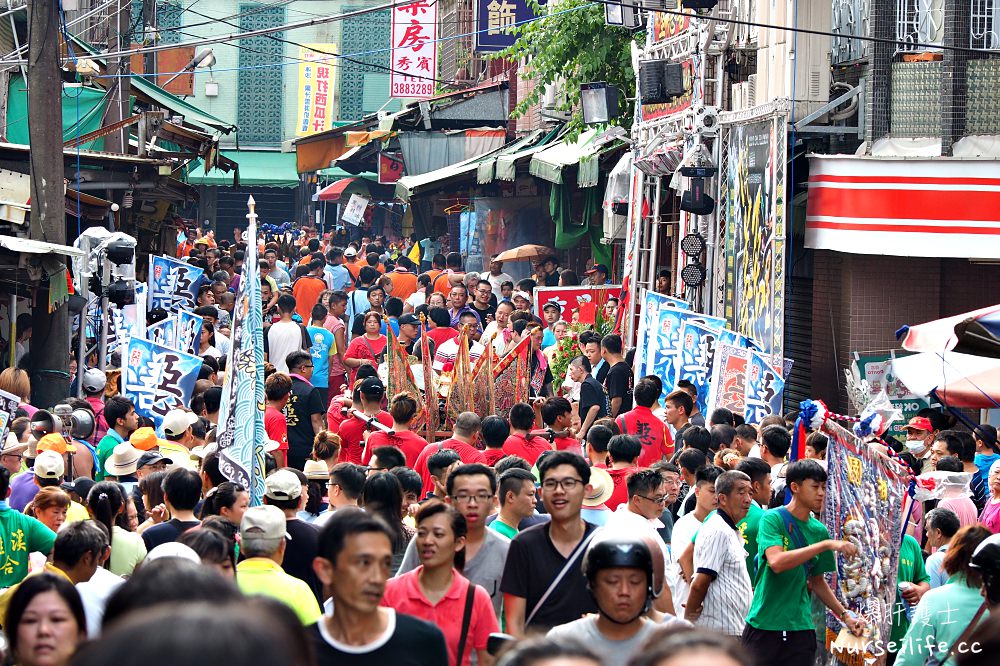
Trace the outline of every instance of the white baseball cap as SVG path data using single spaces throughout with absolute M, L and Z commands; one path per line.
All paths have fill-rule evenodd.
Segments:
M 83 376 L 82 385 L 85 391 L 92 393 L 103 391 L 106 387 L 107 381 L 106 373 L 96 368 L 91 368 L 86 370 Z
M 264 492 L 265 496 L 271 499 L 281 501 L 297 499 L 301 497 L 302 487 L 298 477 L 292 472 L 287 470 L 277 470 L 265 478 L 264 485 Z
M 34 465 L 34 473 L 38 478 L 47 479 L 57 479 L 62 477 L 65 473 L 65 466 L 63 458 L 60 454 L 50 450 L 46 450 L 38 453 Z
M 173 409 L 166 414 L 162 423 L 162 428 L 165 435 L 175 437 L 182 435 L 191 426 L 198 421 L 198 416 L 192 412 L 180 409 Z

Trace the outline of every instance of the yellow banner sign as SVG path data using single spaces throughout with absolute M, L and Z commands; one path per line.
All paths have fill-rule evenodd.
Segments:
M 296 135 L 303 136 L 332 129 L 335 111 L 334 99 L 336 87 L 336 58 L 332 54 L 337 53 L 335 44 L 306 44 L 299 48 L 299 76 Z

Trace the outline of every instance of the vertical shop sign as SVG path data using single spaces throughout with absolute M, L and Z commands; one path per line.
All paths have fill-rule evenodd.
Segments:
M 392 62 L 391 87 L 390 96 L 396 98 L 426 98 L 434 95 L 437 70 L 437 2 L 428 3 L 423 0 L 417 0 L 411 3 L 395 6 L 392 10 L 391 50 Z
M 513 28 L 525 22 L 538 17 L 526 0 L 476 0 L 476 25 L 475 48 L 476 52 L 498 52 L 513 45 L 517 38 Z
M 336 44 L 305 44 L 299 48 L 299 68 L 296 136 L 302 136 L 325 131 L 331 129 L 335 111 L 334 105 L 335 77 L 336 69 L 333 65 L 334 61 L 332 54 L 336 53 Z

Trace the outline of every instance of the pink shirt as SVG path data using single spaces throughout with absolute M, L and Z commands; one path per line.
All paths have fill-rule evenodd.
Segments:
M 1000 533 L 1000 502 L 990 500 L 987 503 L 980 516 L 979 522 L 990 530 L 994 534 Z
M 432 623 L 443 632 L 448 652 L 450 666 L 467 666 L 470 662 L 470 655 L 475 650 L 485 650 L 490 633 L 499 631 L 497 619 L 488 593 L 479 585 L 474 586 L 474 597 L 470 622 L 461 664 L 456 665 L 457 654 L 466 599 L 469 589 L 469 581 L 455 569 L 452 584 L 444 596 L 435 604 L 431 604 L 424 595 L 419 585 L 419 576 L 423 566 L 419 566 L 414 570 L 387 581 L 382 605 L 393 608 L 398 612 L 410 615 Z

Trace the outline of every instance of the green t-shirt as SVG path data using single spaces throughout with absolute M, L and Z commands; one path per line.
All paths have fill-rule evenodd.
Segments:
M 755 577 L 754 595 L 747 623 L 757 629 L 771 631 L 796 631 L 813 630 L 810 596 L 808 591 L 805 567 L 801 565 L 779 574 L 765 564 L 767 549 L 778 545 L 785 551 L 795 550 L 794 542 L 787 532 L 780 508 L 763 511 L 759 522 L 757 537 L 760 565 Z M 801 521 L 793 516 L 793 520 L 807 546 L 830 539 L 827 528 L 819 521 L 811 516 L 808 521 Z M 825 551 L 811 560 L 810 576 L 816 576 L 836 569 L 832 551 Z
M 47 555 L 51 553 L 56 535 L 53 531 L 36 519 L 14 510 L 7 508 L 0 511 L 0 588 L 6 588 L 21 582 L 28 574 L 29 554 L 36 551 Z
M 926 570 L 920 546 L 914 537 L 905 535 L 900 547 L 898 570 L 898 583 L 906 582 L 916 584 L 924 582 L 930 582 L 930 577 Z M 906 615 L 904 603 L 897 587 L 897 593 L 892 615 L 892 626 L 890 638 L 890 642 L 898 646 L 908 630 L 910 623 Z
M 99 465 L 99 469 L 95 470 L 95 481 L 102 481 L 106 479 L 105 466 L 105 462 L 113 453 L 115 447 L 124 441 L 117 432 L 112 429 L 98 442 L 97 453 Z
M 747 514 L 736 526 L 744 542 L 745 547 L 748 554 L 746 561 L 747 570 L 751 580 L 755 580 L 756 570 L 756 561 L 758 550 L 758 545 L 757 538 L 760 518 L 765 511 L 758 505 L 756 501 L 752 501 Z
M 490 528 L 496 531 L 509 539 L 513 539 L 518 534 L 518 530 L 516 527 L 512 527 L 503 522 L 498 518 L 489 524 Z

